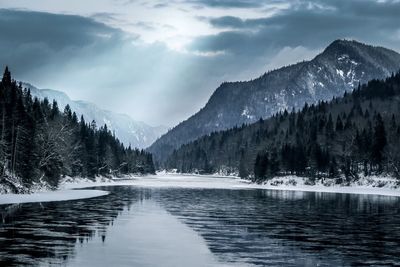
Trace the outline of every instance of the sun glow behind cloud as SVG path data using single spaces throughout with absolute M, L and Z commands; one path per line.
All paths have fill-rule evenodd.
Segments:
M 165 43 L 168 47 L 177 51 L 187 52 L 184 47 L 199 36 L 211 34 L 216 34 L 224 30 L 215 28 L 205 21 L 198 18 L 220 17 L 228 15 L 247 19 L 260 17 L 271 16 L 282 9 L 289 8 L 289 3 L 275 3 L 264 5 L 262 9 L 258 6 L 251 8 L 245 7 L 226 8 L 226 6 L 202 6 L 194 1 L 140 1 L 118 0 L 87 0 L 83 1 L 77 0 L 60 1 L 48 0 L 31 1 L 29 0 L 18 0 L 10 1 L 0 0 L 0 7 L 47 12 L 59 14 L 71 14 L 91 17 L 97 21 L 115 27 L 140 38 L 144 42 L 148 43 L 159 42 Z

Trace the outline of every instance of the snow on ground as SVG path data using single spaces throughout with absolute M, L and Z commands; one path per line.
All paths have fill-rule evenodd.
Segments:
M 356 182 L 348 186 L 337 184 L 331 179 L 322 180 L 313 185 L 308 184 L 309 179 L 295 176 L 276 177 L 262 184 L 257 184 L 235 177 L 213 175 L 169 174 L 164 172 L 157 175 L 138 177 L 132 177 L 129 179 L 111 179 L 107 181 L 98 181 L 94 182 L 89 180 L 82 182 L 78 180 L 73 182 L 69 181 L 62 183 L 63 189 L 82 188 L 98 186 L 127 185 L 143 187 L 172 188 L 170 187 L 186 188 L 230 189 L 258 189 L 281 190 L 297 191 L 316 192 L 339 193 L 364 194 L 368 194 L 388 196 L 400 196 L 400 187 L 396 179 L 389 177 L 362 177 Z
M 0 204 L 59 201 L 72 200 L 102 196 L 108 194 L 108 192 L 99 190 L 71 190 L 74 189 L 101 186 L 113 186 L 124 185 L 142 187 L 171 188 L 194 188 L 217 189 L 256 189 L 279 190 L 335 193 L 362 194 L 368 194 L 388 196 L 400 196 L 400 188 L 399 181 L 390 177 L 362 177 L 357 181 L 347 186 L 338 184 L 332 179 L 318 180 L 315 185 L 310 185 L 309 179 L 295 176 L 276 177 L 262 184 L 257 184 L 236 177 L 213 175 L 170 174 L 163 172 L 157 175 L 141 176 L 127 176 L 123 178 L 104 178 L 100 177 L 93 180 L 82 178 L 74 178 L 66 177 L 60 184 L 60 190 L 30 194 L 8 194 L 0 195 Z
M 69 200 L 83 199 L 97 197 L 109 194 L 109 192 L 100 190 L 58 190 L 56 191 L 52 191 L 35 193 L 31 194 L 0 194 L 0 205 L 7 204 L 42 202 L 64 201 Z
M 157 187 L 161 188 L 165 187 L 168 188 L 172 187 L 187 188 L 204 188 L 227 189 L 231 189 L 243 184 L 241 179 L 237 178 L 213 175 L 208 176 L 202 175 L 195 175 L 187 174 L 183 175 L 179 174 L 159 174 L 157 175 L 152 175 L 137 177 L 133 176 L 129 178 L 121 179 L 111 179 L 104 181 L 93 181 L 85 179 L 74 179 L 67 181 L 62 181 L 60 187 L 64 189 L 73 189 L 100 186 L 111 186 L 128 185 L 142 187 Z
M 253 188 L 277 190 L 299 191 L 310 192 L 342 193 L 351 194 L 366 194 L 371 195 L 394 196 L 400 196 L 400 188 L 396 179 L 389 177 L 382 177 L 376 176 L 366 177 L 362 177 L 357 181 L 349 185 L 335 184 L 333 179 L 327 179 L 318 181 L 313 185 L 308 184 L 309 179 L 295 176 L 286 176 L 284 177 L 277 177 L 270 180 L 263 184 L 248 184 L 247 187 Z

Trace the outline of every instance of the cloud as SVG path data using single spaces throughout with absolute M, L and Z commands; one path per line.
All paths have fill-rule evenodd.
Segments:
M 156 3 L 158 4 L 154 4 L 153 7 L 154 8 L 165 8 L 169 6 L 169 4 L 167 3 Z
M 192 3 L 197 5 L 200 6 L 210 7 L 229 8 L 253 8 L 260 7 L 263 5 L 263 1 L 253 0 L 189 0 L 188 3 Z
M 213 69 L 211 66 L 220 64 L 217 57 L 201 56 L 169 50 L 164 43 L 158 42 L 147 44 L 119 30 L 85 17 L 27 11 L 7 10 L 0 10 L 0 36 L 8 36 L 0 39 L 0 65 L 9 65 L 14 76 L 18 79 L 30 82 L 42 88 L 50 88 L 64 91 L 75 99 L 89 100 L 114 111 L 128 113 L 134 118 L 156 124 L 165 124 L 171 126 L 199 109 L 230 69 L 226 68 Z
M 57 15 L 40 12 L 29 12 L 4 9 L 0 11 L 0 35 L 3 36 L 0 43 L 0 49 L 4 52 L 0 54 L 0 60 L 1 64 L 14 64 L 18 66 L 17 73 L 24 73 L 29 72 L 33 69 L 38 69 L 43 65 L 51 63 L 68 61 L 69 58 L 79 56 L 83 52 L 88 56 L 100 51 L 105 51 L 115 44 L 116 40 L 122 40 L 126 38 L 123 32 L 92 20 L 78 16 L 66 15 Z
M 116 17 L 119 14 L 108 12 L 99 12 L 91 15 L 92 18 L 100 20 L 111 21 L 117 20 Z
M 276 14 L 266 17 L 243 19 L 239 17 L 229 16 L 214 17 L 209 19 L 210 25 L 217 29 L 226 29 L 217 34 L 202 36 L 193 41 L 190 47 L 193 51 L 206 52 L 225 51 L 232 54 L 253 56 L 258 53 L 262 53 L 267 50 L 271 51 L 271 46 L 280 49 L 287 46 L 292 47 L 302 46 L 315 49 L 321 47 L 338 38 L 353 38 L 363 41 L 388 46 L 396 49 L 400 49 L 400 44 L 390 38 L 399 30 L 400 16 L 400 1 L 388 1 L 381 3 L 374 1 L 349 1 L 335 0 L 330 2 L 328 7 L 324 1 L 315 1 L 311 4 L 307 1 L 298 1 L 289 8 L 280 11 Z
M 122 31 L 109 27 L 104 24 L 96 22 L 90 19 L 79 16 L 67 15 L 62 16 L 43 12 L 28 12 L 2 9 L 0 12 L 0 30 L 3 36 L 7 36 L 7 41 L 17 44 L 35 43 L 42 42 L 46 43 L 53 49 L 57 50 L 65 48 L 65 46 L 84 46 L 99 41 L 99 39 L 104 40 L 102 37 L 119 38 L 123 35 Z
M 170 25 L 166 24 L 157 23 L 149 21 L 139 21 L 135 23 L 132 23 L 130 24 L 134 26 L 140 28 L 144 30 L 150 31 L 154 31 L 158 29 L 171 30 L 176 30 L 176 28 Z
M 400 51 L 400 22 L 400 1 L 353 0 L 310 1 L 256 0 L 173 0 L 169 1 L 159 0 L 151 4 L 138 0 L 118 0 L 121 5 L 111 5 L 107 13 L 96 10 L 87 9 L 80 14 L 94 14 L 90 17 L 17 10 L 0 10 L 0 65 L 9 64 L 16 77 L 40 86 L 63 90 L 76 99 L 89 100 L 114 111 L 127 113 L 138 119 L 157 124 L 173 125 L 199 110 L 221 82 L 252 79 L 271 69 L 313 57 L 336 38 L 352 38 L 368 43 L 385 46 Z M 166 40 L 180 39 L 191 42 L 178 51 L 169 49 Z M 144 36 L 138 36 L 137 32 L 150 35 L 152 42 L 144 43 Z M 167 13 L 172 15 L 160 21 L 154 17 Z M 125 4 L 123 10 L 111 8 Z M 129 34 L 123 31 L 124 27 L 130 28 Z M 117 29 L 107 24 L 122 28 Z
M 209 21 L 211 25 L 217 28 L 230 28 L 239 29 L 249 27 L 248 23 L 244 22 L 246 21 L 240 18 L 232 16 L 222 16 L 224 17 L 211 18 Z

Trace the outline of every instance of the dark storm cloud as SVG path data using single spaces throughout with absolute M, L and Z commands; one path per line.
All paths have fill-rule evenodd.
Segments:
M 18 74 L 22 74 L 33 69 L 38 69 L 48 64 L 55 63 L 61 64 L 68 61 L 72 57 L 81 56 L 83 51 L 88 56 L 109 49 L 117 44 L 119 40 L 124 39 L 124 34 L 120 31 L 97 22 L 91 19 L 78 16 L 66 15 L 57 15 L 48 13 L 10 10 L 1 9 L 0 12 L 0 34 L 1 38 L 0 45 L 0 65 L 10 64 L 16 67 Z
M 122 32 L 109 27 L 103 24 L 94 21 L 90 19 L 79 16 L 67 15 L 58 15 L 40 12 L 31 12 L 1 9 L 0 12 L 0 34 L 8 41 L 16 44 L 27 43 L 46 43 L 51 49 L 58 50 L 65 48 L 67 46 L 84 46 L 95 42 L 108 36 L 113 38 L 121 36 Z
M 218 34 L 200 37 L 192 43 L 191 49 L 196 51 L 207 52 L 223 51 L 237 55 L 243 54 L 254 55 L 272 47 L 288 46 L 292 47 L 303 46 L 310 48 L 318 48 L 338 38 L 354 38 L 362 41 L 389 46 L 396 49 L 400 48 L 399 40 L 400 16 L 400 1 L 388 1 L 384 3 L 379 3 L 375 1 L 338 1 L 316 1 L 310 2 L 300 1 L 270 17 L 251 19 L 242 19 L 237 17 L 227 16 L 209 19 L 210 24 L 216 28 L 224 28 L 229 30 Z

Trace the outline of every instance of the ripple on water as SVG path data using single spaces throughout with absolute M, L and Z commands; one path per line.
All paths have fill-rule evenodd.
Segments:
M 223 265 L 304 266 L 400 265 L 400 207 L 398 198 L 356 195 L 285 191 L 170 188 L 143 188 L 124 186 L 100 188 L 112 194 L 94 199 L 38 204 L 25 204 L 14 206 L 0 206 L 2 221 L 0 225 L 0 266 L 26 265 L 108 266 L 112 263 L 122 266 L 215 266 Z

